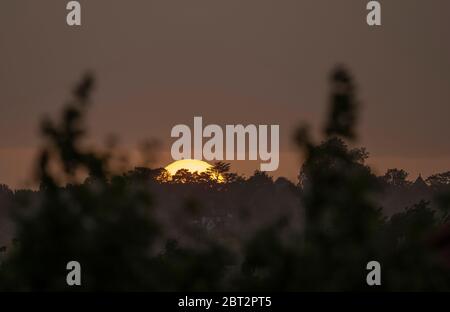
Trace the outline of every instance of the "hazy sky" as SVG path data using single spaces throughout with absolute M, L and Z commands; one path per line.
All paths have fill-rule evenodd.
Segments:
M 73 85 L 87 69 L 93 70 L 98 80 L 93 106 L 89 119 L 91 134 L 100 144 L 108 133 L 117 133 L 123 145 L 132 147 L 144 139 L 155 137 L 165 142 L 164 151 L 170 151 L 170 130 L 176 123 L 192 124 L 194 115 L 203 116 L 205 123 L 233 124 L 244 123 L 281 125 L 281 160 L 279 172 L 274 173 L 294 179 L 298 172 L 298 156 L 291 143 L 291 132 L 300 121 L 307 121 L 318 130 L 326 111 L 328 94 L 328 73 L 337 64 L 345 64 L 352 72 L 358 84 L 358 97 L 363 105 L 359 144 L 367 147 L 371 154 L 371 162 L 379 174 L 389 167 L 404 167 L 414 178 L 419 172 L 425 175 L 450 169 L 450 39 L 450 0 L 410 0 L 382 1 L 382 28 L 369 28 L 366 23 L 366 0 L 100 0 L 82 1 L 82 26 L 74 29 L 66 25 L 66 0 L 0 0 L 0 182 L 21 187 L 31 177 L 32 152 L 41 142 L 37 131 L 40 118 L 47 113 L 54 115 L 66 100 Z M 259 167 L 257 162 L 234 164 L 237 171 L 248 173 Z M 171 161 L 167 152 L 159 161 L 163 165 Z

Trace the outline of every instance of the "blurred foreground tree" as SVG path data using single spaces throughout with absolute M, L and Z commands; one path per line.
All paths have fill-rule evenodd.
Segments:
M 331 76 L 332 91 L 330 115 L 324 132 L 325 140 L 317 145 L 309 137 L 307 128 L 303 127 L 297 133 L 297 142 L 306 157 L 300 175 L 300 185 L 302 189 L 302 205 L 304 210 L 304 226 L 302 231 L 290 234 L 289 238 L 283 237 L 286 221 L 281 220 L 258 234 L 247 244 L 246 257 L 242 268 L 243 276 L 238 279 L 244 289 L 281 290 L 334 291 L 370 289 L 366 282 L 366 264 L 371 261 L 380 261 L 382 268 L 382 285 L 371 289 L 378 290 L 448 290 L 450 286 L 449 271 L 439 263 L 439 251 L 429 244 L 427 238 L 438 229 L 439 221 L 426 202 L 422 202 L 407 211 L 388 220 L 382 216 L 381 209 L 374 200 L 380 189 L 375 176 L 364 162 L 367 157 L 366 149 L 349 149 L 346 142 L 356 139 L 357 102 L 355 98 L 353 80 L 345 69 L 337 68 Z M 406 173 L 398 170 L 389 170 L 385 182 L 397 186 L 403 186 L 406 182 Z
M 146 176 L 155 176 L 158 172 L 139 169 L 133 173 L 134 183 L 127 183 L 126 176 L 112 174 L 107 167 L 108 154 L 102 155 L 82 145 L 85 134 L 84 120 L 94 82 L 93 76 L 87 75 L 75 90 L 73 99 L 63 112 L 60 124 L 47 120 L 42 125 L 42 132 L 47 141 L 40 154 L 37 176 L 41 186 L 38 199 L 14 212 L 17 229 L 18 244 L 10 252 L 0 269 L 0 289 L 25 291 L 34 290 L 44 291 L 55 290 L 121 290 L 125 291 L 142 290 L 213 290 L 218 284 L 218 278 L 223 272 L 228 254 L 212 242 L 204 252 L 183 249 L 177 246 L 156 249 L 156 239 L 163 239 L 160 228 L 153 215 L 153 198 L 148 191 Z M 66 264 L 71 261 L 79 261 L 82 271 L 82 286 L 70 288 L 66 283 Z M 87 173 L 90 177 L 82 184 L 78 183 L 80 173 Z M 198 261 L 203 256 L 205 263 Z M 65 188 L 59 185 L 66 182 Z

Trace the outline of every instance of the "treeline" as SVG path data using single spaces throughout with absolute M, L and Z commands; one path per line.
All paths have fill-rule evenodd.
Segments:
M 317 143 L 310 138 L 308 127 L 300 127 L 295 137 L 305 161 L 300 171 L 298 185 L 280 177 L 276 181 L 261 171 L 246 179 L 230 172 L 229 164 L 219 163 L 205 174 L 192 174 L 183 170 L 169 178 L 164 170 L 140 168 L 125 173 L 115 172 L 108 166 L 111 155 L 93 151 L 83 145 L 85 131 L 83 122 L 88 108 L 93 79 L 87 76 L 75 90 L 73 100 L 69 102 L 58 121 L 44 120 L 42 127 L 45 144 L 40 153 L 36 174 L 40 186 L 39 191 L 12 191 L 2 186 L 0 200 L 8 205 L 13 219 L 4 229 L 8 228 L 9 242 L 1 251 L 0 290 L 176 290 L 180 291 L 247 290 L 307 291 L 384 290 L 393 291 L 450 290 L 450 230 L 448 226 L 448 213 L 450 206 L 448 173 L 434 175 L 424 180 L 408 181 L 406 172 L 394 169 L 377 178 L 365 162 L 369 154 L 364 149 L 347 147 L 355 139 L 358 108 L 352 79 L 346 70 L 337 68 L 331 76 L 331 106 L 321 142 Z M 81 263 L 83 285 L 73 289 L 66 284 L 66 264 L 73 259 Z M 382 285 L 374 288 L 366 284 L 366 264 L 374 260 L 382 264 Z M 90 177 L 79 184 L 79 175 L 84 172 Z M 223 176 L 223 181 L 211 177 Z M 8 219 L 2 214 L 2 222 Z

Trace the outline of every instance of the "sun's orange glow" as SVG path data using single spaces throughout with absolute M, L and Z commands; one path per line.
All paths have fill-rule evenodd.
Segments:
M 165 167 L 165 168 L 172 176 L 176 174 L 176 172 L 182 169 L 186 169 L 187 170 L 191 173 L 197 172 L 200 173 L 206 172 L 209 168 L 213 168 L 211 167 L 213 166 L 204 161 L 193 159 L 182 159 L 184 160 L 179 160 L 172 163 Z
M 205 173 L 210 169 L 214 168 L 212 165 L 204 161 L 193 159 L 185 159 L 176 161 L 166 166 L 165 168 L 170 175 L 170 176 L 174 176 L 179 170 L 184 169 L 192 173 L 198 172 L 198 174 Z M 219 174 L 220 175 L 216 177 L 212 176 L 211 179 L 220 182 L 224 182 L 223 176 Z

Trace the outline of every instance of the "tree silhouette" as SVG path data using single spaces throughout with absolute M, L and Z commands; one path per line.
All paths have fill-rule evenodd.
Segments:
M 446 172 L 440 173 L 432 175 L 426 179 L 426 182 L 430 184 L 430 186 L 434 188 L 439 190 L 440 189 L 449 188 L 450 186 L 450 170 Z
M 394 187 L 402 187 L 406 186 L 410 184 L 406 179 L 408 175 L 408 173 L 402 169 L 398 169 L 394 168 L 395 169 L 388 169 L 384 176 L 382 177 L 382 181 L 386 183 L 388 185 Z

